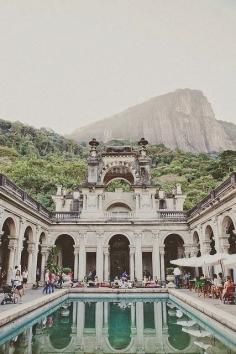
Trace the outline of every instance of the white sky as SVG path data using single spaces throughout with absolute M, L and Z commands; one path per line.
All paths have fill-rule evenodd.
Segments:
M 188 87 L 202 90 L 212 104 L 218 119 L 236 122 L 236 0 L 73 0 L 0 0 L 0 118 L 21 121 L 39 127 L 44 126 L 49 127 L 60 133 L 69 133 L 78 127 L 118 112 L 152 97 L 180 88 Z

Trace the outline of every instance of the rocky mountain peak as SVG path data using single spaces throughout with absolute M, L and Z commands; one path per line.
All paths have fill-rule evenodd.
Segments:
M 215 152 L 228 149 L 235 149 L 235 145 L 231 138 L 226 132 L 222 124 L 216 120 L 213 110 L 210 103 L 201 91 L 186 88 L 155 97 L 145 102 L 129 108 L 122 112 L 107 118 L 88 125 L 75 131 L 71 136 L 73 138 L 79 142 L 88 140 L 93 137 L 101 141 L 106 142 L 112 139 L 122 139 L 126 140 L 137 141 L 143 136 L 152 144 L 163 144 L 173 149 L 179 148 L 185 151 L 198 152 Z

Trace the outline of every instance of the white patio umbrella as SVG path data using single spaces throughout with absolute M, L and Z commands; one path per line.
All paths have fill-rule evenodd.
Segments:
M 177 325 L 181 325 L 183 327 L 191 327 L 197 323 L 193 320 L 177 320 Z
M 201 261 L 199 259 L 202 257 L 192 257 L 188 258 L 180 258 L 175 260 L 171 260 L 170 262 L 171 264 L 183 267 L 196 267 L 201 266 Z
M 194 341 L 194 344 L 199 347 L 206 350 L 211 347 L 213 346 L 210 344 L 206 344 L 202 342 L 198 341 Z
M 210 337 L 211 335 L 208 331 L 199 329 L 189 328 L 184 328 L 186 327 L 182 328 L 182 331 L 196 337 L 202 338 L 206 337 Z

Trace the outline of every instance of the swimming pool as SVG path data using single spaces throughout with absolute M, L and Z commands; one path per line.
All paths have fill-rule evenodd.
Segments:
M 215 354 L 236 353 L 236 344 L 235 333 L 227 329 L 223 329 L 196 311 L 191 311 L 177 300 L 170 300 L 166 294 L 140 295 L 135 294 L 115 295 L 79 295 L 69 294 L 27 315 L 0 329 L 0 354 L 11 353 L 95 353 L 184 353 L 192 354 L 199 353 Z

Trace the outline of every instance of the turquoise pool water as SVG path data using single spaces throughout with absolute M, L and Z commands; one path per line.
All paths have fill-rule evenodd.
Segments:
M 200 314 L 193 312 L 176 302 L 163 297 L 152 296 L 148 297 L 120 296 L 107 296 L 106 298 L 86 297 L 61 299 L 38 310 L 0 329 L 0 354 L 8 354 L 71 353 L 150 353 L 184 353 L 193 354 L 198 353 L 213 354 L 236 353 L 236 344 L 235 333 L 219 328 Z

